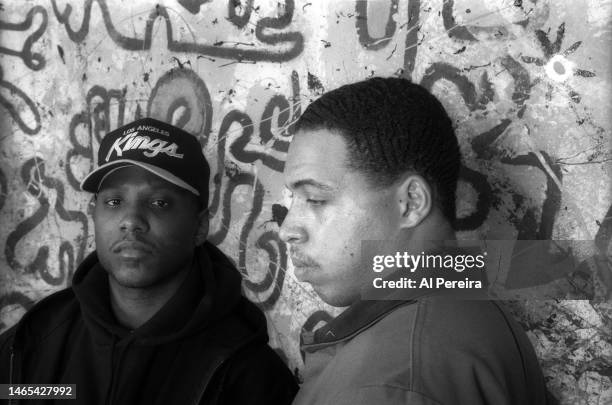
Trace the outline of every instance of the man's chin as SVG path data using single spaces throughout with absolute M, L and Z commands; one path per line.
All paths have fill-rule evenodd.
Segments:
M 322 301 L 331 306 L 336 307 L 345 307 L 349 306 L 358 299 L 358 296 L 348 296 L 342 293 L 340 293 L 324 286 L 316 285 L 311 283 L 314 290 Z
M 146 289 L 151 287 L 157 284 L 152 280 L 147 279 L 143 277 L 134 277 L 133 275 L 117 274 L 112 274 L 110 277 L 113 283 L 114 284 L 125 289 Z
M 116 285 L 124 288 L 137 289 L 142 289 L 155 285 L 155 280 L 152 280 L 149 273 L 146 269 L 146 266 L 142 266 L 136 263 L 121 263 L 120 265 L 116 266 L 111 270 L 107 271 L 110 279 Z
M 310 272 L 311 268 L 308 267 L 294 266 L 294 274 L 296 278 L 299 282 L 312 284 L 308 276 Z

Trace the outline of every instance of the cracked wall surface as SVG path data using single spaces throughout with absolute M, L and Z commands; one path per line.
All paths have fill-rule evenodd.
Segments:
M 454 120 L 464 157 L 458 200 L 458 236 L 465 239 L 548 239 L 592 241 L 593 250 L 579 253 L 580 266 L 573 274 L 550 274 L 536 281 L 542 286 L 565 284 L 579 297 L 589 295 L 590 300 L 537 300 L 508 302 L 533 343 L 551 391 L 561 404 L 612 404 L 612 99 L 612 1 L 343 0 L 339 1 L 205 0 L 126 1 L 6 0 L 0 2 L 0 331 L 10 327 L 36 300 L 68 285 L 76 266 L 94 247 L 88 195 L 77 190 L 80 180 L 91 170 L 98 144 L 106 132 L 143 115 L 173 122 L 198 136 L 211 166 L 211 240 L 233 258 L 244 275 L 244 293 L 267 312 L 272 344 L 298 374 L 303 364 L 298 346 L 300 330 L 311 330 L 335 313 L 316 299 L 312 289 L 295 281 L 285 245 L 278 238 L 278 224 L 286 214 L 282 172 L 295 121 L 307 104 L 329 89 L 375 75 L 407 77 L 431 89 L 441 100 Z M 518 275 L 508 274 L 505 284 L 513 289 L 529 289 Z

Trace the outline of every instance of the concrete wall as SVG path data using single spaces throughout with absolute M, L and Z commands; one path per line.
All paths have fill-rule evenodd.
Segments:
M 245 293 L 267 311 L 273 346 L 280 350 L 294 370 L 302 367 L 298 346 L 299 332 L 330 318 L 330 310 L 316 300 L 311 289 L 295 282 L 285 247 L 278 239 L 278 222 L 286 212 L 281 173 L 294 121 L 306 105 L 328 89 L 374 75 L 401 75 L 425 85 L 440 97 L 455 121 L 465 161 L 459 193 L 460 236 L 464 238 L 519 239 L 593 239 L 608 258 L 600 259 L 584 253 L 579 273 L 548 275 L 539 284 L 569 283 L 578 295 L 593 294 L 593 301 L 533 301 L 510 303 L 528 333 L 544 368 L 550 389 L 563 405 L 612 403 L 612 271 L 610 253 L 612 232 L 611 73 L 612 0 L 545 1 L 407 0 L 350 1 L 294 0 L 167 0 L 158 2 L 106 0 L 5 0 L 0 3 L 0 311 L 0 330 L 12 325 L 36 300 L 67 285 L 76 266 L 94 246 L 87 195 L 78 191 L 78 183 L 91 168 L 98 143 L 107 131 L 140 116 L 148 115 L 172 121 L 198 135 L 212 166 L 211 211 L 213 215 L 210 239 L 236 260 L 245 277 Z

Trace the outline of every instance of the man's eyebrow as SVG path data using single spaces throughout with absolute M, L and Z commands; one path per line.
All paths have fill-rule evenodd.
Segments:
M 335 190 L 335 188 L 327 184 L 317 181 L 313 179 L 303 179 L 289 184 L 288 187 L 291 190 L 306 186 L 310 186 L 321 189 L 324 191 L 331 191 Z

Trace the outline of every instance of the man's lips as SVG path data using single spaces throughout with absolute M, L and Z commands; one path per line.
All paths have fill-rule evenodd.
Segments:
M 315 270 L 320 267 L 315 261 L 305 256 L 298 254 L 293 253 L 291 256 L 291 260 L 293 264 L 294 268 L 294 273 L 297 278 L 301 281 L 305 281 L 306 276 L 310 271 Z
M 315 267 L 310 261 L 298 259 L 292 257 L 291 260 L 295 268 L 296 267 Z
M 132 258 L 141 257 L 145 255 L 151 254 L 153 251 L 152 247 L 147 243 L 141 241 L 135 240 L 122 240 L 117 242 L 112 245 L 111 251 L 123 257 Z

